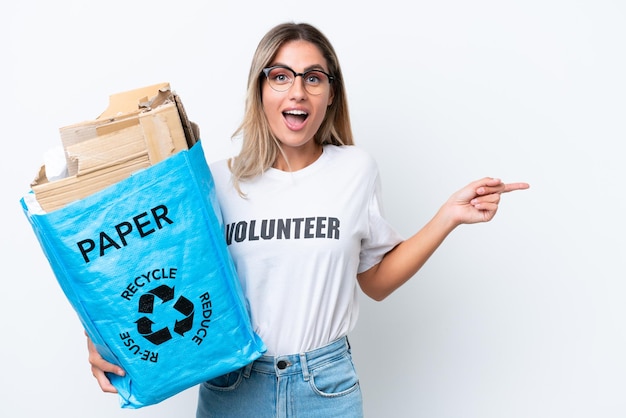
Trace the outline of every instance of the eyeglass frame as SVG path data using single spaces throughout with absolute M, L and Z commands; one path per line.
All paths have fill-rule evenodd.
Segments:
M 306 75 L 312 72 L 316 72 L 324 74 L 328 79 L 329 85 L 332 84 L 335 79 L 336 78 L 323 70 L 319 69 L 313 69 L 300 73 L 285 65 L 277 65 L 268 67 L 262 69 L 262 74 L 264 74 L 268 83 L 272 89 L 278 92 L 283 92 L 287 91 L 292 87 L 295 82 L 295 79 L 300 75 L 304 81 Z M 269 80 L 269 74 L 273 69 L 281 68 L 289 71 L 293 73 L 294 77 L 292 83 L 284 90 L 278 90 L 274 88 Z M 321 94 L 321 92 L 316 94 L 308 91 L 306 82 L 305 80 L 304 85 L 305 90 L 310 94 L 316 95 Z

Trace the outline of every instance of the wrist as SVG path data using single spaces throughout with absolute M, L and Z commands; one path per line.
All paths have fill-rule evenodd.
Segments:
M 446 203 L 438 210 L 434 217 L 432 221 L 438 225 L 438 227 L 444 230 L 446 234 L 451 232 L 458 226 L 462 223 L 459 218 L 456 214 L 454 208 Z

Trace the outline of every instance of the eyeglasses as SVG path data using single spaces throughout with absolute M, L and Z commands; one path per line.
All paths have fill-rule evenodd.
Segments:
M 293 84 L 297 76 L 301 76 L 303 80 L 305 89 L 309 94 L 318 95 L 322 93 L 325 89 L 327 84 L 333 83 L 334 77 L 323 71 L 318 69 L 309 70 L 303 73 L 298 73 L 289 67 L 280 65 L 264 68 L 262 71 L 265 75 L 271 88 L 276 91 L 283 92 L 288 90 Z

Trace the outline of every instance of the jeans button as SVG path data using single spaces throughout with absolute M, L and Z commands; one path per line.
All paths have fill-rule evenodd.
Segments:
M 283 370 L 288 366 L 288 363 L 286 361 L 282 360 L 281 360 L 277 362 L 277 365 L 278 369 Z

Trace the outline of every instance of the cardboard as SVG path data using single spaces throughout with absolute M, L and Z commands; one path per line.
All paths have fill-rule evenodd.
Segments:
M 45 166 L 41 168 L 31 187 L 38 202 L 44 211 L 48 212 L 56 210 L 74 201 L 82 199 L 128 177 L 134 172 L 151 166 L 182 150 L 188 149 L 198 141 L 198 127 L 188 119 L 180 98 L 172 92 L 169 83 L 162 83 L 110 95 L 108 108 L 96 119 L 60 128 L 61 141 L 66 155 L 67 168 L 69 176 L 61 180 L 49 181 L 46 175 Z

